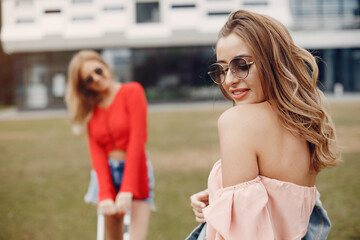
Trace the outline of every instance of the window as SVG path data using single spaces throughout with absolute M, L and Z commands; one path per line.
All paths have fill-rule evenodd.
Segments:
M 230 11 L 225 11 L 223 12 L 208 12 L 208 16 L 226 16 L 230 14 L 232 12 Z
M 61 13 L 61 10 L 57 9 L 48 9 L 43 12 L 46 14 L 57 14 Z
M 266 1 L 246 1 L 242 4 L 245 6 L 267 6 L 268 4 L 268 2 Z
M 194 8 L 197 6 L 194 4 L 180 4 L 182 5 L 178 4 L 174 5 L 176 4 L 172 5 L 173 10 L 174 9 L 189 8 Z
M 103 9 L 103 11 L 108 12 L 123 11 L 124 9 L 124 7 L 122 6 L 105 6 Z
M 53 75 L 51 80 L 52 82 L 52 93 L 54 97 L 63 97 L 65 96 L 66 86 L 66 75 L 62 73 L 57 73 Z
M 160 22 L 159 9 L 159 2 L 137 2 L 136 5 L 136 22 L 139 23 L 156 23 Z
M 356 0 L 315 0 L 304 0 L 300 1 L 296 0 L 290 0 L 290 9 L 294 17 L 295 21 L 295 28 L 300 29 L 312 29 L 316 28 L 321 29 L 358 29 L 360 25 L 359 16 L 359 7 L 360 3 Z

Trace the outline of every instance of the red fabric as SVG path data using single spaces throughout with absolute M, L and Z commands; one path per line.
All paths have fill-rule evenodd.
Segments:
M 106 108 L 95 107 L 91 118 L 88 124 L 88 139 L 92 165 L 97 174 L 99 186 L 99 201 L 106 199 L 115 199 L 116 193 L 112 181 L 110 169 L 108 162 L 108 153 L 114 149 L 125 150 L 126 152 L 125 168 L 122 183 L 119 192 L 132 192 L 135 199 L 143 199 L 148 198 L 149 192 L 145 146 L 147 139 L 147 103 L 144 91 L 141 85 L 135 81 L 130 83 L 122 84 L 110 106 Z

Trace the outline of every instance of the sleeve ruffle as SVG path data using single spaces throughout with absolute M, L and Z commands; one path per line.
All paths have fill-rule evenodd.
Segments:
M 245 240 L 250 240 L 258 239 L 262 240 L 285 239 L 287 240 L 300 239 L 306 234 L 309 219 L 315 203 L 316 197 L 316 187 L 307 187 L 259 176 L 253 180 L 230 187 L 214 189 L 209 188 L 210 195 L 214 200 L 203 210 L 208 227 L 207 233 L 208 239 Z
M 271 219 L 267 206 L 269 199 L 265 188 L 259 176 L 253 180 L 234 186 L 219 189 L 216 193 L 216 200 L 203 210 L 208 226 L 208 239 L 219 239 L 234 240 L 239 239 L 250 240 L 258 239 L 265 240 L 269 239 L 274 240 L 274 234 Z

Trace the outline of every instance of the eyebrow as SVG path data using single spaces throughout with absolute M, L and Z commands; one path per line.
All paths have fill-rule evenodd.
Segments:
M 236 58 L 240 58 L 239 57 L 243 58 L 248 57 L 252 58 L 253 57 L 245 54 L 240 54 L 242 55 L 238 55 L 232 58 L 232 60 Z M 223 60 L 219 60 L 215 62 L 218 63 L 225 63 L 225 64 L 227 63 Z

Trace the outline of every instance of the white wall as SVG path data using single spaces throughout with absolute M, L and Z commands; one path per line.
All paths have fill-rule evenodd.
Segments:
M 72 0 L 2 0 L 2 11 L 3 23 L 1 37 L 4 49 L 7 53 L 24 52 L 53 51 L 72 50 L 87 48 L 101 49 L 111 47 L 144 47 L 202 45 L 212 45 L 216 42 L 217 33 L 226 20 L 227 15 L 208 15 L 222 12 L 226 13 L 242 8 L 270 15 L 278 19 L 290 28 L 293 24 L 288 0 L 270 0 L 266 1 L 246 0 L 159 0 L 160 12 L 160 23 L 136 23 L 136 2 L 156 1 L 154 0 L 76 0 L 81 2 L 76 3 Z M 311 33 L 295 33 L 294 39 L 305 47 L 322 44 L 330 38 L 320 40 L 316 37 L 312 42 Z M 360 44 L 358 32 L 348 45 Z M 175 7 L 180 5 L 193 6 L 181 8 Z M 45 13 L 50 11 L 55 13 Z

